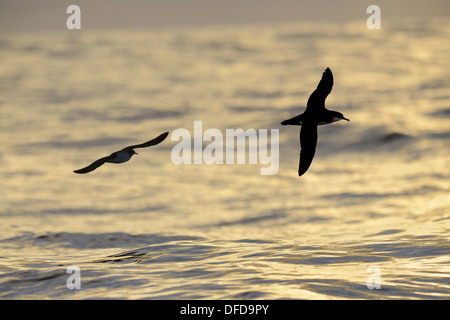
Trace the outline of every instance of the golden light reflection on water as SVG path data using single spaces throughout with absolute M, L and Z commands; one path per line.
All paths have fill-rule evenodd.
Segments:
M 85 298 L 100 297 L 146 298 L 199 296 L 209 298 L 345 298 L 448 297 L 448 240 L 450 199 L 448 195 L 448 99 L 447 92 L 449 63 L 442 38 L 448 35 L 448 28 L 424 37 L 389 28 L 376 35 L 360 31 L 357 25 L 349 24 L 330 33 L 329 25 L 284 25 L 280 27 L 178 30 L 162 33 L 80 33 L 76 39 L 62 35 L 6 38 L 9 44 L 2 48 L 0 115 L 2 202 L 0 230 L 3 234 L 0 255 L 10 259 L 2 266 L 22 270 L 41 264 L 46 273 L 60 263 L 77 262 L 88 271 Z M 192 132 L 194 120 L 202 120 L 205 128 L 280 129 L 280 169 L 276 176 L 260 176 L 260 165 L 173 165 L 169 154 L 176 143 L 169 138 L 163 144 L 139 152 L 130 162 L 118 165 L 106 164 L 88 176 L 75 175 L 72 171 L 125 146 L 146 140 L 161 132 L 184 128 Z M 326 104 L 330 109 L 342 111 L 352 122 L 319 127 L 319 140 L 313 164 L 306 175 L 298 179 L 299 128 L 279 126 L 281 120 L 300 113 L 325 66 L 331 66 L 336 82 Z M 376 265 L 382 270 L 382 291 L 366 289 L 367 266 Z M 101 281 L 119 283 L 113 291 Z M 29 297 L 26 287 L 16 297 Z M 123 253 L 119 262 L 112 256 Z M 60 297 L 67 297 L 67 292 L 61 289 Z M 109 260 L 102 264 L 92 261 Z

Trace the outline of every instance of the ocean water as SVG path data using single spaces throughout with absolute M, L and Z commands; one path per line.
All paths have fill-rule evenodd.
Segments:
M 0 34 L 0 231 L 0 298 L 5 299 L 450 299 L 450 62 L 449 57 L 450 19 L 422 20 L 383 21 L 382 30 L 368 30 L 363 21 L 334 24 L 316 22 L 118 31 L 68 31 L 27 34 Z M 170 135 L 179 127 L 194 133 L 194 121 L 202 121 L 203 130 L 214 128 L 225 134 L 226 129 L 279 129 L 279 171 L 273 175 L 260 175 L 263 164 L 173 164 L 171 153 L 177 143 Z M 315 159 L 305 176 L 297 177 L 299 150 L 299 127 L 281 127 L 280 122 L 301 112 L 327 66 L 333 71 L 335 83 L 326 103 L 329 109 L 341 111 L 349 120 L 320 127 Z M 137 150 L 138 154 L 125 164 L 106 164 L 87 175 L 74 175 L 73 171 L 130 144 L 142 143 L 166 131 L 171 133 L 161 145 Z M 79 267 L 80 289 L 69 289 L 69 266 Z

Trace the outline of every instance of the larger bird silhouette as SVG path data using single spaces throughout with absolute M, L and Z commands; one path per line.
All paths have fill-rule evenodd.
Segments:
M 305 112 L 288 120 L 281 122 L 282 125 L 292 125 L 301 126 L 300 135 L 300 145 L 301 147 L 299 163 L 298 175 L 301 176 L 308 170 L 314 157 L 318 136 L 317 131 L 318 125 L 327 124 L 341 120 L 351 121 L 344 117 L 342 113 L 334 111 L 331 111 L 325 108 L 325 100 L 331 91 L 334 83 L 332 73 L 330 69 L 326 68 L 316 89 L 310 96 L 308 100 Z
M 126 147 L 121 150 L 115 152 L 108 156 L 99 159 L 94 162 L 88 166 L 78 170 L 74 170 L 75 173 L 82 174 L 88 173 L 94 170 L 100 166 L 107 162 L 112 163 L 121 163 L 126 162 L 131 159 L 133 155 L 137 154 L 133 149 L 139 148 L 143 148 L 152 146 L 161 143 L 167 136 L 169 132 L 166 132 L 151 140 L 141 144 L 133 145 Z

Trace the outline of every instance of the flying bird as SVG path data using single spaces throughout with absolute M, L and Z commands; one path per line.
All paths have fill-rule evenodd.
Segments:
M 141 144 L 133 145 L 126 147 L 121 150 L 115 152 L 108 156 L 99 159 L 95 161 L 90 165 L 78 170 L 74 170 L 75 173 L 82 174 L 88 173 L 94 170 L 100 166 L 107 162 L 112 163 L 121 163 L 126 162 L 131 159 L 133 155 L 137 154 L 133 149 L 139 148 L 143 148 L 152 146 L 161 143 L 167 136 L 169 132 L 166 132 L 151 140 Z
M 333 86 L 333 76 L 330 69 L 326 68 L 318 85 L 315 91 L 310 95 L 305 112 L 288 120 L 281 122 L 282 125 L 292 125 L 301 126 L 300 135 L 300 143 L 301 149 L 300 154 L 298 175 L 301 176 L 307 171 L 310 166 L 314 156 L 318 137 L 317 131 L 318 125 L 327 124 L 341 120 L 351 121 L 344 117 L 342 113 L 334 111 L 331 111 L 325 108 L 325 100 L 331 91 Z

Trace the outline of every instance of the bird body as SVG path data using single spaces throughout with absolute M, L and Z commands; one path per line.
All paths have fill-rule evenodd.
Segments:
M 348 120 L 348 119 L 343 118 L 343 115 L 337 112 L 328 110 L 329 109 L 325 109 L 325 111 L 318 116 L 316 120 L 314 119 L 314 115 L 310 116 L 309 115 L 304 113 L 290 119 L 286 120 L 281 123 L 283 125 L 291 125 L 302 126 L 302 125 L 306 118 L 306 121 L 318 121 L 318 125 L 322 125 L 332 123 L 343 119 Z
M 132 149 L 124 148 L 126 149 L 120 150 L 122 151 L 115 152 L 110 155 L 106 161 L 106 162 L 113 163 L 121 163 L 129 161 L 134 154 L 138 154 Z
M 298 175 L 301 176 L 307 171 L 310 166 L 314 156 L 318 137 L 317 130 L 318 125 L 322 125 L 332 123 L 343 119 L 349 121 L 342 113 L 336 111 L 332 111 L 325 108 L 325 99 L 331 91 L 334 83 L 331 70 L 328 67 L 324 72 L 320 81 L 315 91 L 310 96 L 307 103 L 307 107 L 304 113 L 287 120 L 280 123 L 283 125 L 292 125 L 301 126 L 300 135 L 300 145 L 301 147 L 299 165 Z
M 130 146 L 124 148 L 111 154 L 108 156 L 98 159 L 88 166 L 78 170 L 74 170 L 75 173 L 82 174 L 88 173 L 94 170 L 100 166 L 107 162 L 110 163 L 123 163 L 129 161 L 133 155 L 138 154 L 133 150 L 136 148 L 142 148 L 152 146 L 161 143 L 167 136 L 169 132 L 166 132 L 151 140 L 144 143 Z

